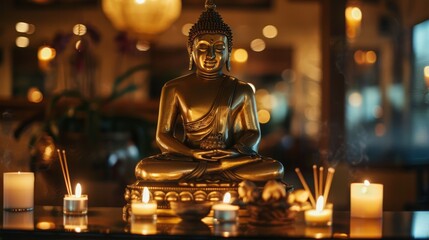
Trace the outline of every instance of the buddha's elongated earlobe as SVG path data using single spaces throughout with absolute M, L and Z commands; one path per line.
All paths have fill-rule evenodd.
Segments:
M 231 70 L 231 62 L 230 61 L 231 57 L 231 53 L 229 53 L 228 56 L 228 58 L 226 62 L 226 67 L 229 73 Z
M 193 62 L 192 53 L 190 53 L 189 56 L 190 56 L 189 59 L 189 64 L 188 69 L 190 72 L 193 68 Z

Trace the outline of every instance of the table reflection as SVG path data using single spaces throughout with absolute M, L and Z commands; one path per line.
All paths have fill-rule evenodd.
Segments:
M 328 226 L 307 226 L 305 229 L 305 237 L 312 238 L 320 239 L 321 238 L 331 238 L 332 236 L 332 227 Z
M 213 227 L 214 229 L 214 235 L 219 236 L 226 237 L 237 236 L 238 234 L 238 226 L 239 226 L 237 222 L 218 222 L 220 223 L 215 223 Z
M 157 226 L 156 221 L 154 221 L 150 219 L 136 219 L 132 218 L 130 224 L 130 231 L 132 234 L 149 235 L 153 235 L 157 233 Z
M 88 219 L 87 215 L 78 216 L 64 215 L 63 217 L 63 221 L 64 229 L 70 231 L 80 232 L 88 230 Z
M 305 238 L 423 238 L 429 238 L 429 231 L 426 226 L 429 221 L 429 212 L 410 212 L 406 211 L 394 212 L 384 212 L 383 220 L 373 219 L 350 218 L 350 212 L 334 212 L 333 223 L 330 227 L 311 227 L 306 225 L 302 218 L 297 217 L 296 221 L 283 225 L 252 225 L 246 215 L 240 216 L 239 222 L 216 224 L 210 215 L 201 221 L 185 221 L 171 215 L 163 214 L 155 221 L 134 221 L 130 220 L 126 221 L 122 220 L 123 208 L 92 208 L 88 215 L 82 216 L 63 216 L 61 207 L 37 207 L 31 212 L 9 212 L 3 211 L 3 223 L 0 227 L 0 239 L 17 239 L 24 235 L 30 239 L 57 239 L 58 234 L 64 235 L 64 238 L 77 239 L 90 236 L 94 239 L 126 239 L 138 237 L 144 235 L 155 238 L 174 238 L 179 236 L 185 239 L 199 237 L 206 239 L 215 239 L 229 237 L 260 239 Z
M 3 211 L 3 228 L 6 229 L 10 229 L 29 230 L 33 230 L 34 228 L 34 212 L 32 211 L 20 212 L 13 212 Z
M 358 218 L 350 218 L 350 237 L 355 238 L 381 238 L 382 236 L 382 219 L 378 219 Z
M 171 230 L 171 234 L 174 235 L 185 235 L 191 233 L 194 235 L 209 235 L 211 234 L 211 230 L 209 226 L 203 222 L 201 221 L 183 221 L 183 220 L 178 223 L 174 225 L 174 226 Z

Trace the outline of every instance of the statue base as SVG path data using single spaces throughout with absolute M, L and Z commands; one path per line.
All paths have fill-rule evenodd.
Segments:
M 195 183 L 189 182 L 183 183 L 177 182 L 159 182 L 137 181 L 133 184 L 127 185 L 124 196 L 126 203 L 123 210 L 124 218 L 130 217 L 131 202 L 135 200 L 141 201 L 144 186 L 148 188 L 152 199 L 156 200 L 158 204 L 158 209 L 170 209 L 170 202 L 185 201 L 196 201 L 205 202 L 203 201 L 217 202 L 222 201 L 225 193 L 230 192 L 232 199 L 238 199 L 238 186 L 239 182 L 199 182 Z

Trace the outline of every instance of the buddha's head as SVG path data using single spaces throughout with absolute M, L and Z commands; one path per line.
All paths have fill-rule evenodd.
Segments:
M 215 10 L 216 8 L 215 4 L 211 1 L 207 0 L 205 6 L 205 11 L 203 11 L 198 20 L 192 27 L 189 32 L 188 43 L 188 51 L 190 55 L 190 64 L 189 69 L 191 70 L 194 62 L 199 70 L 210 73 L 219 72 L 223 67 L 226 64 L 228 70 L 230 70 L 230 65 L 229 60 L 232 49 L 232 32 L 230 28 L 223 20 L 219 13 Z

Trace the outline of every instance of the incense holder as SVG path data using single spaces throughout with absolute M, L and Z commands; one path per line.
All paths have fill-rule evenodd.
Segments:
M 285 183 L 272 180 L 267 182 L 263 188 L 259 188 L 253 183 L 249 181 L 244 181 L 239 184 L 238 190 L 240 199 L 245 204 L 249 217 L 249 223 L 253 225 L 287 225 L 294 222 L 296 213 L 298 212 L 294 206 L 294 201 L 290 199 L 295 199 L 292 194 L 287 191 L 288 188 Z

